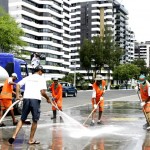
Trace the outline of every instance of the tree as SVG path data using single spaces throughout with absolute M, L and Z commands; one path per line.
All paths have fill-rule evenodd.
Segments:
M 13 17 L 12 17 L 7 13 L 3 10 L 4 9 L 0 7 L 0 49 L 1 49 L 3 53 L 4 52 L 12 53 L 16 55 L 20 55 L 21 51 L 20 52 L 20 48 L 22 48 L 22 47 L 27 45 L 27 43 L 21 40 L 21 38 L 24 34 L 23 30 L 20 28 L 18 23 L 16 23 L 16 22 Z
M 105 64 L 104 59 L 104 51 L 103 42 L 100 36 L 96 36 L 94 37 L 93 38 L 92 47 L 91 52 L 92 50 L 92 58 L 93 70 L 95 77 L 96 75 L 97 70 L 100 70 L 101 73 L 101 69 L 104 65 Z
M 87 40 L 83 42 L 79 51 L 81 66 L 87 70 L 93 70 L 94 76 L 92 77 L 95 77 L 98 70 L 101 72 L 101 68 L 105 66 L 103 65 L 107 65 L 108 71 L 108 83 L 110 83 L 110 70 L 113 70 L 115 66 L 117 66 L 120 62 L 120 58 L 121 58 L 123 54 L 123 50 L 114 42 L 113 37 L 112 31 L 106 26 L 104 31 L 101 32 L 104 32 L 103 36 L 97 36 L 93 37 L 92 41 Z M 110 87 L 110 85 L 106 86 L 109 87 Z
M 113 34 L 112 30 L 111 30 L 106 26 L 105 25 L 104 36 L 102 37 L 103 39 L 104 55 L 104 62 L 107 66 L 108 70 L 108 78 L 107 89 L 110 89 L 110 73 L 111 69 L 113 72 L 114 68 L 114 67 L 118 66 L 120 64 L 120 60 L 123 54 L 123 49 L 119 47 L 120 46 L 116 44 L 113 38 Z
M 140 72 L 140 68 L 133 64 L 122 64 L 118 66 L 114 69 L 113 75 L 114 79 L 119 79 L 120 81 L 124 81 L 126 83 L 130 80 L 128 79 L 137 78 L 135 77 L 139 76 Z
M 146 67 L 146 63 L 144 59 L 136 59 L 131 63 L 133 64 L 140 68 L 141 75 L 142 74 L 148 75 L 149 72 L 149 68 Z
M 84 39 L 83 44 L 82 44 L 80 49 L 79 50 L 79 54 L 81 67 L 85 69 L 88 73 L 88 79 L 89 77 L 89 72 L 91 68 L 92 60 L 92 46 L 91 42 L 87 39 Z
M 64 76 L 62 79 L 62 81 L 64 81 L 69 82 L 73 84 L 74 80 L 74 73 L 69 73 L 69 74 Z M 82 82 L 84 81 L 83 75 L 79 73 L 76 73 L 76 85 L 78 85 Z

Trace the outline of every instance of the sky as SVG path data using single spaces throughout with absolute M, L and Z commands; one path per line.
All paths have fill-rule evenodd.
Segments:
M 131 27 L 131 29 L 135 34 L 135 39 L 139 42 L 141 42 L 150 41 L 150 0 L 118 0 L 118 2 L 119 2 L 128 10 L 129 16 L 128 14 L 129 20 L 129 27 Z

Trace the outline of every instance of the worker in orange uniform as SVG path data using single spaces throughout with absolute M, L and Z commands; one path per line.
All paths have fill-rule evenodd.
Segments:
M 7 79 L 6 79 L 1 92 L 1 100 L 2 98 L 1 103 L 1 112 L 0 116 L 2 117 L 3 113 L 3 111 L 8 109 L 12 104 L 12 94 L 16 94 L 15 93 L 13 90 L 13 85 L 16 85 L 15 80 L 17 80 L 17 75 L 16 73 L 12 73 L 12 76 Z M 15 125 L 19 122 L 15 119 L 13 108 L 11 108 L 10 112 L 12 117 L 13 123 L 13 125 Z M 1 123 L 0 126 L 1 127 L 5 126 L 5 124 L 3 123 Z
M 62 111 L 62 86 L 59 82 L 58 84 L 58 78 L 54 78 L 53 81 L 53 82 L 50 87 L 50 89 L 52 93 L 52 99 L 53 103 L 55 106 L 52 105 L 53 117 L 50 119 L 56 119 L 57 111 L 57 106 L 59 110 Z M 61 116 L 60 119 L 62 119 Z
M 92 121 L 90 125 L 93 126 L 94 126 L 95 122 L 95 117 L 97 108 L 99 108 L 98 120 L 97 124 L 102 124 L 101 117 L 102 117 L 102 113 L 104 110 L 104 100 L 103 96 L 105 92 L 105 90 L 106 82 L 104 81 L 102 76 L 101 75 L 97 75 L 95 79 L 95 83 L 91 86 L 93 86 L 92 101 L 92 106 L 94 110 L 94 111 L 92 115 Z
M 143 112 L 146 118 L 147 123 L 142 127 L 145 129 L 147 128 L 149 131 L 150 127 L 150 84 L 146 79 L 145 75 L 141 74 L 143 75 L 140 75 L 139 80 L 139 87 L 138 87 L 140 91 L 141 101 L 142 99 L 141 105 Z

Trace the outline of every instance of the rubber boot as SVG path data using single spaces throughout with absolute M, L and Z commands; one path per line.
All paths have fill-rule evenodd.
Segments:
M 100 120 L 102 116 L 102 111 L 99 111 L 98 121 L 99 120 Z
M 147 129 L 145 128 L 149 127 L 149 123 L 147 121 L 146 124 L 143 125 L 143 129 Z
M 103 125 L 103 122 L 101 120 L 102 115 L 102 111 L 99 111 L 98 121 L 97 124 L 102 125 Z
M 64 122 L 62 117 L 60 115 L 60 123 L 63 123 Z
M 53 110 L 53 117 L 50 118 L 52 119 L 56 119 L 56 110 Z

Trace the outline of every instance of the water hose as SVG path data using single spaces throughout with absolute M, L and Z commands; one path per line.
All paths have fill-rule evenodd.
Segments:
M 1 124 L 3 120 L 10 110 L 13 106 L 20 102 L 20 100 L 15 101 L 10 107 L 9 107 L 0 120 L 0 122 Z

